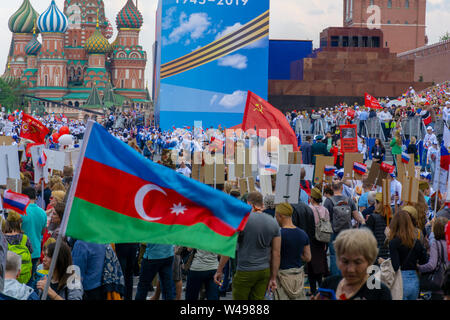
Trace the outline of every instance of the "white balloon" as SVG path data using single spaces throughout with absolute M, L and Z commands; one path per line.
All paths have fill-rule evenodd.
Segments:
M 72 135 L 64 135 L 59 138 L 59 144 L 63 146 L 69 146 L 73 144 L 74 139 Z

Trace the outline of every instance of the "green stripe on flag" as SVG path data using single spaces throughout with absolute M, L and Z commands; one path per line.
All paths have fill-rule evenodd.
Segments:
M 191 226 L 173 225 L 165 225 L 133 218 L 101 207 L 78 198 L 74 198 L 65 235 L 80 240 L 93 243 L 105 244 L 114 243 L 145 243 L 170 244 L 184 246 L 204 250 L 234 258 L 235 254 L 238 233 L 231 237 L 225 237 L 214 232 L 202 223 Z

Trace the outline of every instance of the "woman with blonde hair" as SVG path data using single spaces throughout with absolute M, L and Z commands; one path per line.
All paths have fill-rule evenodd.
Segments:
M 312 300 L 327 300 L 336 298 L 338 300 L 393 300 L 389 288 L 383 283 L 379 283 L 381 286 L 370 286 L 371 282 L 369 280 L 368 268 L 375 262 L 378 252 L 377 245 L 377 241 L 371 232 L 365 228 L 360 229 L 348 229 L 339 233 L 334 243 L 337 256 L 338 267 L 343 276 L 333 276 L 325 279 L 318 294 Z M 331 293 L 328 297 L 324 289 Z
M 401 272 L 403 285 L 403 300 L 417 300 L 419 296 L 419 279 L 417 273 L 417 265 L 426 263 L 427 259 L 427 253 L 421 242 L 417 240 L 415 229 L 409 214 L 407 211 L 402 210 L 394 215 L 390 224 L 389 239 L 389 249 L 393 268 L 396 273 L 400 268 Z

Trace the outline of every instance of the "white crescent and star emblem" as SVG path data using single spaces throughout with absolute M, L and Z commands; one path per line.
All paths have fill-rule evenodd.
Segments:
M 159 187 L 153 184 L 147 184 L 140 188 L 136 195 L 134 200 L 135 206 L 137 212 L 141 218 L 147 221 L 154 222 L 163 219 L 163 217 L 152 218 L 147 215 L 145 211 L 143 202 L 145 197 L 149 192 L 153 191 L 157 191 L 161 193 L 167 197 L 167 193 Z M 185 205 L 184 206 L 180 201 L 179 205 L 174 203 L 171 209 L 171 213 L 177 215 L 184 214 L 187 209 Z

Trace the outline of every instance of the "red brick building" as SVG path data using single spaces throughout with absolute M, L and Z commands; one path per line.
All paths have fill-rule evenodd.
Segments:
M 380 18 L 379 23 L 384 35 L 383 47 L 389 48 L 392 53 L 399 53 L 415 49 L 426 45 L 428 41 L 426 35 L 426 0 L 343 0 L 344 7 L 343 18 L 343 23 L 344 27 L 370 27 L 371 22 L 370 18 L 374 16 L 375 12 L 367 9 L 371 6 L 378 6 L 380 10 Z

